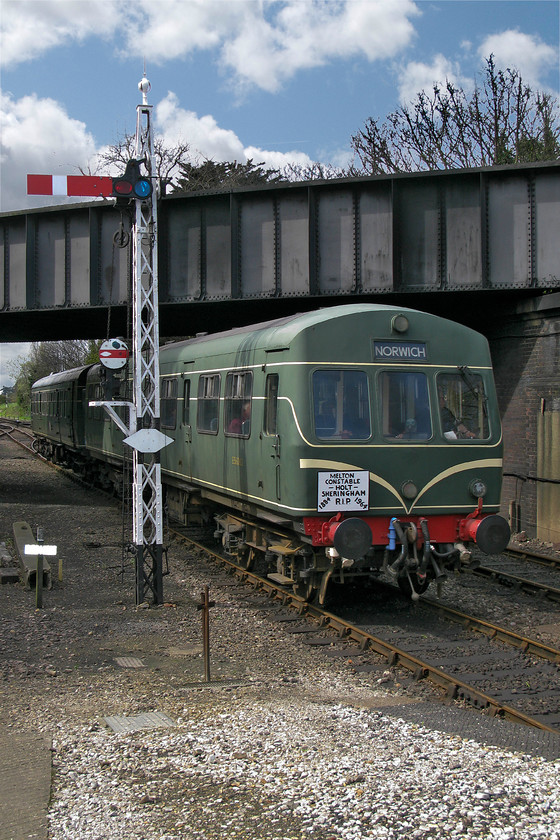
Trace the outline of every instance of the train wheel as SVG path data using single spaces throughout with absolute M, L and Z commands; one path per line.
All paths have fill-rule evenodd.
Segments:
M 240 567 L 248 571 L 250 571 L 254 569 L 256 558 L 256 552 L 254 548 L 250 547 L 246 547 L 239 550 L 238 555 L 238 563 Z
M 317 590 L 310 581 L 300 580 L 292 586 L 293 593 L 307 602 L 311 602 L 317 593 Z
M 423 594 L 427 589 L 430 582 L 426 575 L 423 580 L 419 580 L 417 573 L 410 573 L 407 575 L 399 576 L 398 580 L 398 584 L 402 592 L 408 597 L 413 597 L 413 589 L 416 594 L 419 595 Z

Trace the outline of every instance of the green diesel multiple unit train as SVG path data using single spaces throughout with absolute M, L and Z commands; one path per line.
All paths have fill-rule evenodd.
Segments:
M 160 349 L 161 397 L 160 428 L 173 442 L 161 451 L 162 473 L 169 516 L 185 525 L 212 524 L 224 547 L 249 569 L 259 557 L 265 560 L 269 574 L 305 597 L 324 600 L 328 584 L 389 574 L 414 598 L 453 566 L 470 558 L 469 543 L 477 543 L 485 553 L 500 552 L 509 543 L 509 525 L 499 515 L 502 467 L 502 436 L 487 340 L 475 331 L 428 313 L 385 305 L 358 304 L 333 307 L 167 345 Z M 73 467 L 93 481 L 121 486 L 124 436 L 103 410 L 88 404 L 106 398 L 100 364 L 44 378 L 33 385 L 32 423 L 41 453 Z M 123 375 L 118 400 L 126 399 L 129 384 Z

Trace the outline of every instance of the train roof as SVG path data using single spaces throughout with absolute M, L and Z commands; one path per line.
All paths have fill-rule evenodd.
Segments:
M 384 304 L 349 304 L 323 308 L 308 312 L 298 313 L 280 318 L 248 325 L 233 328 L 229 330 L 212 333 L 202 333 L 190 338 L 165 345 L 160 349 L 178 349 L 182 347 L 193 347 L 197 345 L 214 341 L 233 339 L 252 333 L 262 333 L 268 348 L 274 334 L 282 337 L 282 344 L 309 327 L 344 316 L 367 312 L 416 312 L 417 310 Z
M 408 316 L 417 338 L 420 332 L 430 335 L 431 339 L 440 346 L 454 344 L 456 349 L 463 347 L 467 341 L 472 351 L 487 354 L 487 342 L 483 335 L 470 328 L 439 316 L 406 307 L 384 304 L 359 303 L 333 306 L 255 324 L 239 327 L 216 333 L 199 335 L 193 338 L 165 345 L 161 348 L 160 361 L 180 360 L 187 364 L 189 357 L 193 359 L 218 354 L 264 349 L 268 352 L 290 348 L 295 339 L 307 331 L 314 332 L 314 328 L 332 324 L 333 330 L 337 321 L 342 327 L 348 319 L 349 340 L 353 341 L 355 329 L 359 329 L 360 316 L 368 316 L 371 320 L 367 326 L 383 335 L 390 333 L 392 317 L 401 313 Z M 412 335 L 393 332 L 394 338 L 411 339 Z
M 69 381 L 73 381 L 79 379 L 82 373 L 83 373 L 93 366 L 91 364 L 60 372 L 53 373 L 34 382 L 32 388 L 45 388 L 56 384 L 60 384 Z

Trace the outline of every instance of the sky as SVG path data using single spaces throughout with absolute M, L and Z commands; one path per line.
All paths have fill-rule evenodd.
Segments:
M 193 160 L 248 160 L 278 169 L 287 163 L 310 164 L 314 162 L 345 167 L 352 161 L 351 139 L 370 117 L 380 120 L 415 99 L 418 92 L 449 79 L 466 90 L 472 89 L 491 53 L 498 68 L 515 67 L 529 85 L 557 96 L 560 89 L 559 0 L 0 0 L 0 129 L 0 211 L 15 211 L 69 200 L 26 195 L 26 174 L 77 174 L 96 171 L 96 155 L 136 129 L 136 106 L 142 102 L 137 86 L 145 71 L 150 82 L 154 132 L 172 144 L 188 142 Z M 0 344 L 0 388 L 11 380 L 7 370 L 10 360 L 27 349 L 19 345 Z

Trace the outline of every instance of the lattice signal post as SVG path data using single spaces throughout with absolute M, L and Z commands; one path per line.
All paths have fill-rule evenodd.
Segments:
M 163 603 L 163 514 L 161 472 L 159 451 L 168 440 L 159 432 L 160 418 L 158 283 L 157 270 L 157 197 L 152 192 L 145 199 L 135 201 L 135 218 L 133 226 L 133 331 L 134 401 L 136 415 L 137 431 L 152 430 L 152 434 L 142 435 L 147 444 L 133 450 L 133 527 L 136 556 L 136 602 L 141 603 L 150 590 L 155 604 Z M 144 161 L 150 183 L 153 178 L 153 155 L 152 106 L 148 105 L 147 96 L 151 86 L 145 76 L 138 85 L 144 101 L 137 108 L 136 141 L 136 161 Z
M 145 76 L 138 85 L 143 101 L 137 108 L 135 148 L 136 158 L 129 161 L 122 177 L 27 175 L 27 194 L 115 197 L 118 205 L 132 205 L 133 307 L 133 402 L 96 402 L 89 405 L 103 407 L 126 436 L 123 441 L 133 448 L 133 538 L 136 569 L 136 604 L 142 603 L 150 591 L 156 604 L 163 603 L 163 514 L 161 472 L 159 451 L 172 440 L 160 432 L 159 343 L 157 225 L 157 193 L 153 162 L 152 106 L 148 105 L 147 94 L 152 86 Z M 100 361 L 109 368 L 119 367 L 123 352 L 118 340 L 108 341 L 101 347 Z M 130 421 L 127 426 L 114 409 L 118 406 L 127 407 Z M 142 164 L 147 172 L 144 176 L 141 170 Z

